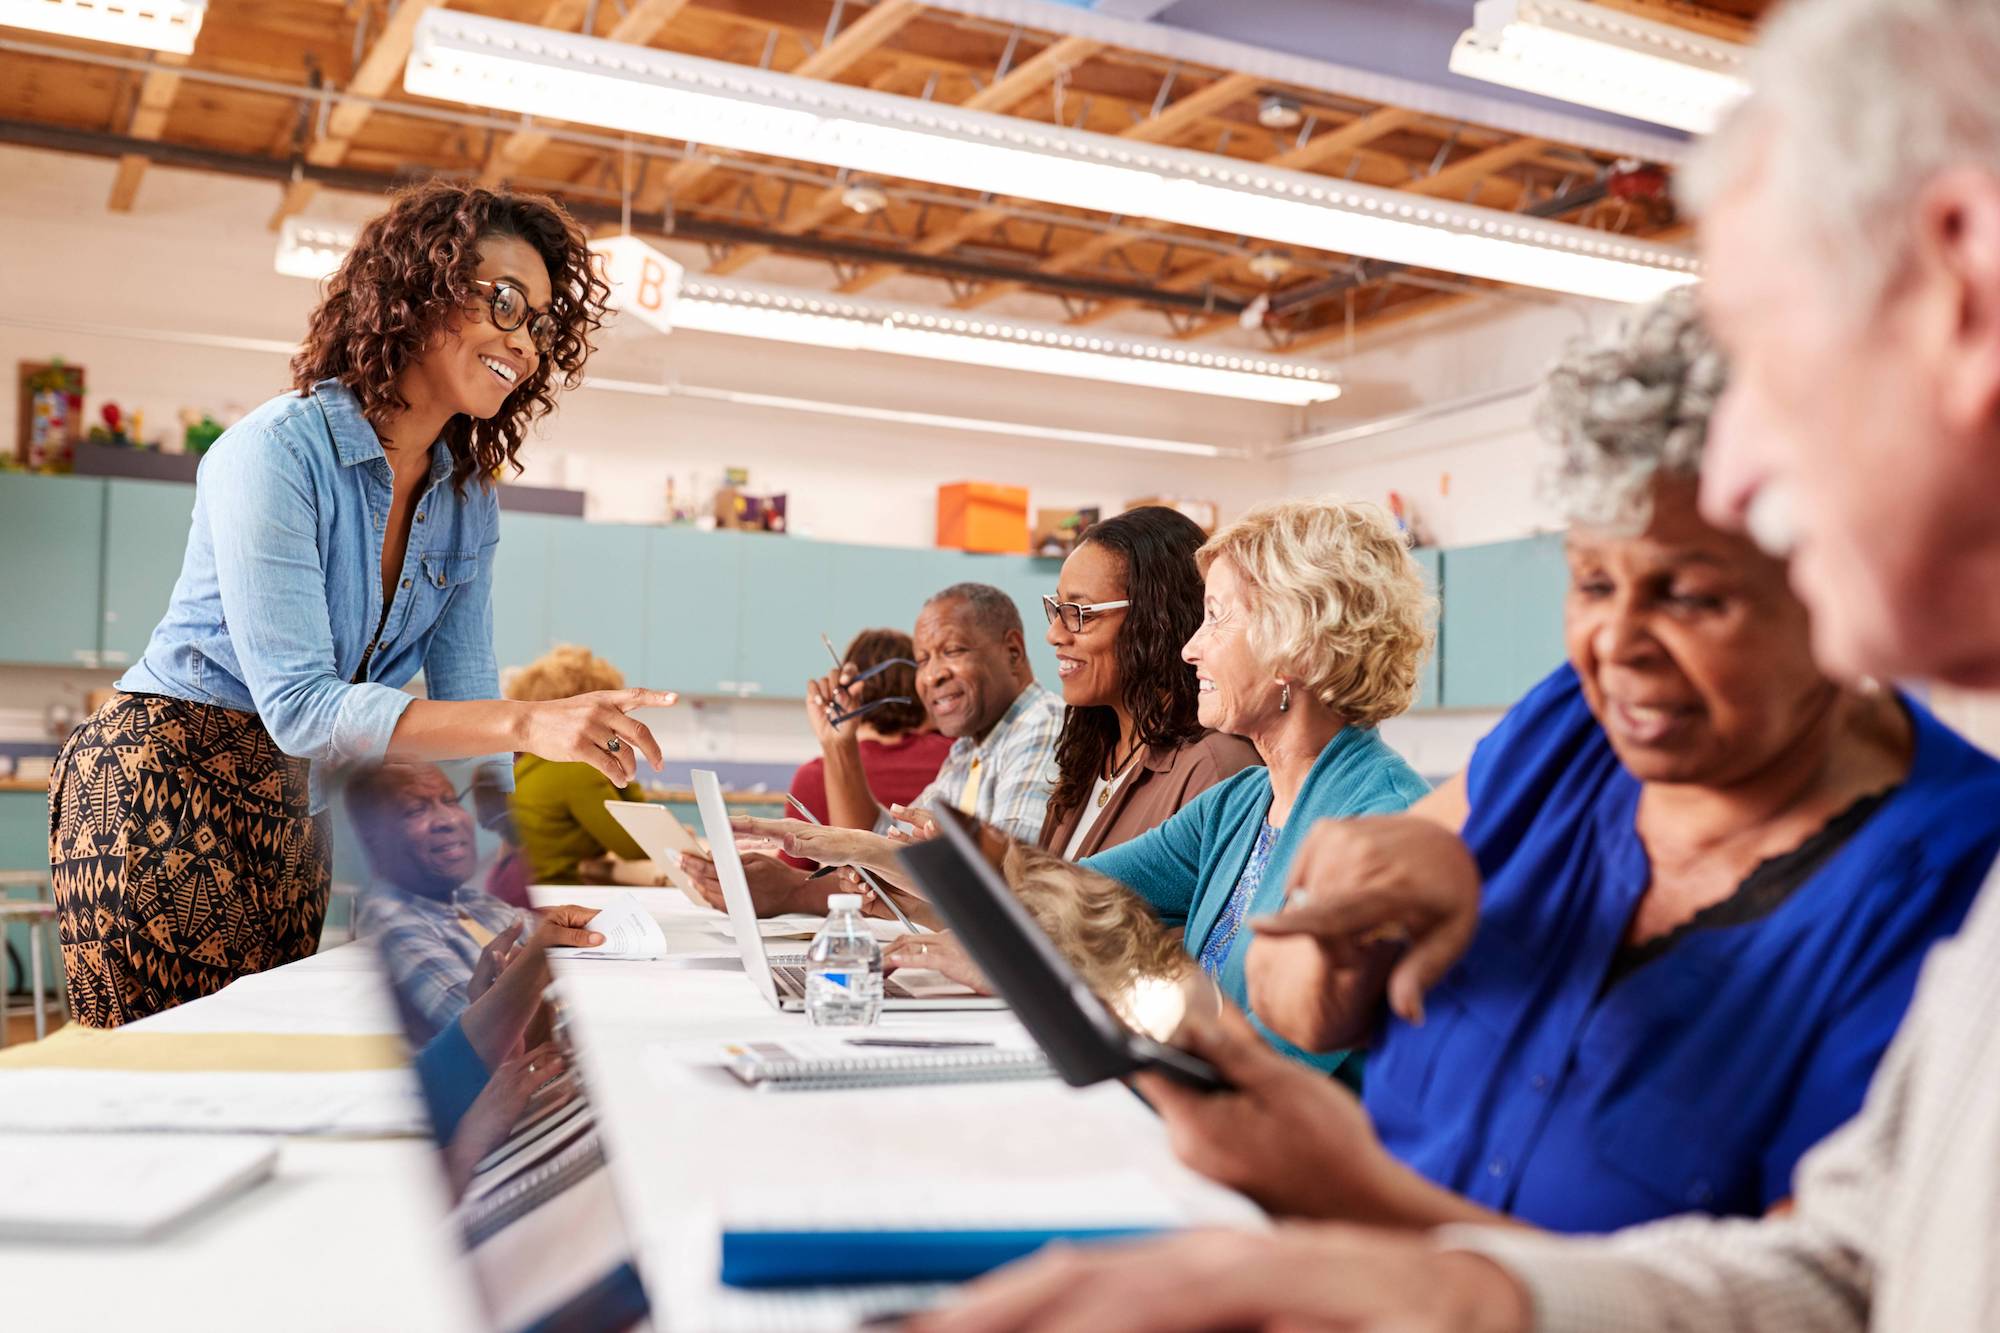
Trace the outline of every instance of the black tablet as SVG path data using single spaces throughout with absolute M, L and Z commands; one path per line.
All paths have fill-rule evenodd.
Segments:
M 1129 1030 L 1080 977 L 983 856 L 966 818 L 953 809 L 938 817 L 941 836 L 900 850 L 899 859 L 1067 1083 L 1080 1087 L 1145 1071 L 1157 1072 L 1199 1089 L 1219 1089 L 1227 1086 L 1216 1070 L 1197 1056 Z

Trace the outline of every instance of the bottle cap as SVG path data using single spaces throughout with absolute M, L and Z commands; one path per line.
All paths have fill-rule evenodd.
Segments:
M 850 911 L 861 911 L 863 900 L 861 894 L 841 893 L 828 895 L 829 912 Z

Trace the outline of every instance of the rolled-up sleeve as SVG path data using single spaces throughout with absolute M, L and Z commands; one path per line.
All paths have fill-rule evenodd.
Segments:
M 296 757 L 342 764 L 380 760 L 410 696 L 383 684 L 349 684 L 337 671 L 323 559 L 318 537 L 318 507 L 306 466 L 287 441 L 269 432 L 235 438 L 212 452 L 203 465 L 204 504 L 209 506 L 217 583 L 224 616 L 242 675 L 261 720 L 281 750 Z
M 427 694 L 433 699 L 455 701 L 493 700 L 499 697 L 498 667 L 494 649 L 493 617 L 494 571 L 498 545 L 497 505 L 489 508 L 485 539 L 478 553 L 477 572 L 472 581 L 454 590 L 429 643 L 423 663 Z M 482 755 L 477 764 L 475 783 L 497 791 L 511 792 L 514 786 L 512 753 Z

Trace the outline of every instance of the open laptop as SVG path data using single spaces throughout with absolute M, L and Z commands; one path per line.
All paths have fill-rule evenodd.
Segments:
M 692 786 L 746 974 L 767 1002 L 784 1013 L 805 1011 L 805 953 L 770 955 L 766 951 L 749 885 L 735 843 L 717 775 L 712 770 L 691 770 Z M 884 978 L 884 1009 L 935 1011 L 1006 1008 L 1005 1000 L 981 995 L 927 970 L 900 969 Z
M 1228 1086 L 1217 1071 L 1200 1057 L 1130 1030 L 1080 977 L 981 852 L 966 816 L 949 807 L 939 810 L 940 837 L 902 849 L 897 855 L 1067 1083 L 1080 1087 L 1145 1071 L 1157 1072 L 1200 1090 L 1214 1090 Z

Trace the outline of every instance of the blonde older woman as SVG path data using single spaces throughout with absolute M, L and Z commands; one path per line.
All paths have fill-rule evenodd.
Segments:
M 516 756 L 511 810 L 520 845 L 536 884 L 606 882 L 614 876 L 606 858 L 643 862 L 645 854 L 604 808 L 606 799 L 643 800 L 637 783 L 618 789 L 591 764 L 553 762 L 531 753 Z M 580 645 L 560 644 L 532 664 L 507 671 L 502 687 L 507 698 L 522 701 L 552 700 L 624 687 L 621 672 Z M 649 865 L 638 882 L 654 882 Z
M 1400 812 L 1427 793 L 1426 783 L 1378 736 L 1378 724 L 1407 710 L 1415 695 L 1419 666 L 1431 645 L 1430 603 L 1401 536 L 1378 507 L 1324 499 L 1258 507 L 1204 545 L 1197 558 L 1204 575 L 1204 618 L 1182 653 L 1197 672 L 1200 725 L 1249 740 L 1263 761 L 1212 787 L 1156 829 L 1081 864 L 1130 888 L 1165 925 L 1182 927 L 1184 947 L 1236 1005 L 1247 1008 L 1245 919 L 1279 907 L 1290 862 L 1306 831 L 1319 819 Z M 1312 1055 L 1289 1047 L 1296 1057 L 1337 1072 L 1348 1060 L 1343 1052 Z

